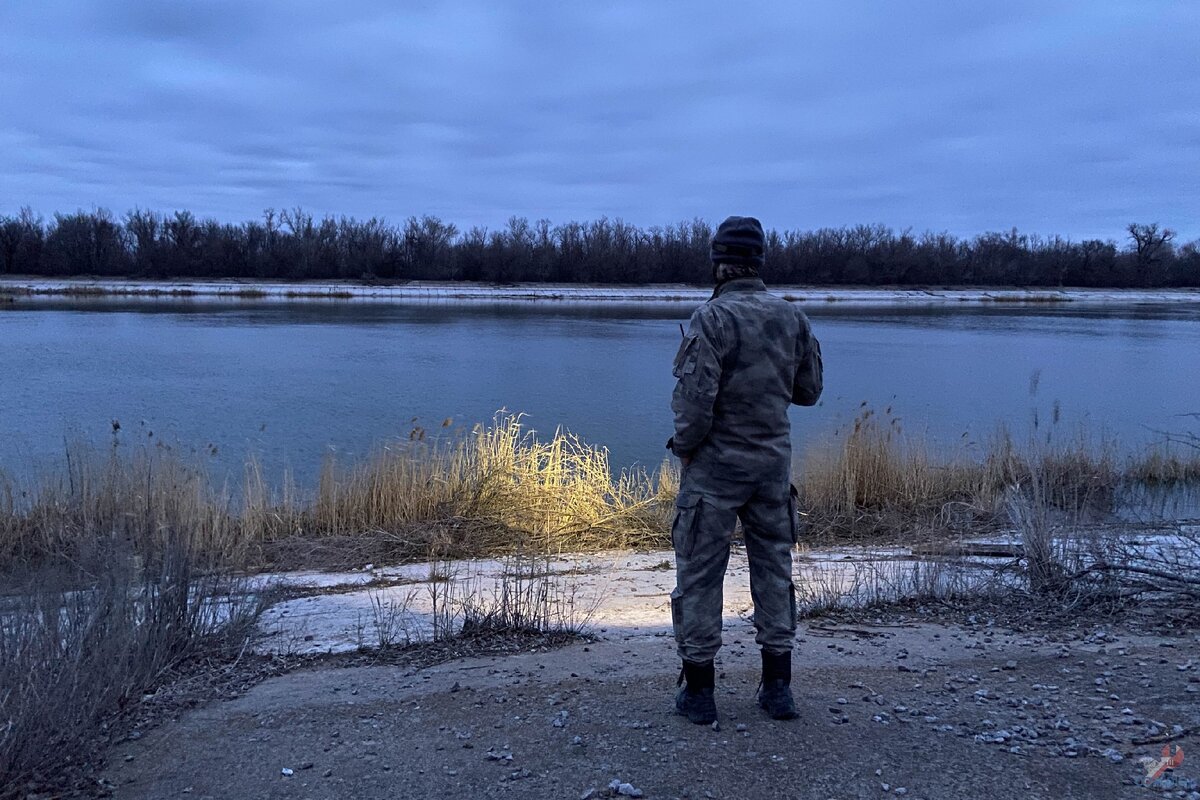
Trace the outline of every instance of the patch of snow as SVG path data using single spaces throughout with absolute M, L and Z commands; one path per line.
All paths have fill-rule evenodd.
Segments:
M 512 590 L 514 563 L 496 559 L 428 562 L 339 573 L 299 572 L 256 576 L 254 581 L 259 590 L 270 585 L 327 591 L 280 602 L 268 609 L 261 619 L 259 651 L 303 653 L 345 652 L 378 645 L 382 638 L 394 643 L 429 640 L 435 632 L 435 611 L 444 626 L 446 608 L 485 607 L 502 596 L 505 586 Z M 592 632 L 618 631 L 628 637 L 670 635 L 670 596 L 675 580 L 673 551 L 642 552 L 615 551 L 587 554 L 568 554 L 522 562 L 523 586 L 546 592 L 551 611 L 560 622 Z M 995 565 L 1010 558 L 916 556 L 905 547 L 837 547 L 796 553 L 793 559 L 793 579 L 801 606 L 851 606 L 921 594 L 934 595 L 1014 585 L 1021 579 L 1016 570 L 996 571 Z M 724 583 L 725 628 L 752 625 L 753 604 L 749 589 L 749 567 L 744 547 L 733 547 Z M 1195 551 L 1177 536 L 1150 534 L 1120 544 L 1137 561 L 1163 563 Z M 1012 538 L 987 537 L 988 543 L 1012 543 Z
M 367 586 L 361 572 L 327 573 L 316 581 L 313 573 L 261 575 L 262 585 L 277 584 L 338 590 L 280 602 L 267 610 L 260 623 L 260 652 L 320 653 L 349 651 L 378 645 L 381 634 L 396 642 L 429 640 L 434 634 L 435 610 L 489 602 L 501 596 L 509 566 L 496 558 L 448 562 L 420 563 L 374 570 L 376 584 Z M 669 595 L 675 584 L 674 555 L 670 550 L 567 555 L 536 561 L 538 580 L 544 580 L 554 613 L 563 621 L 593 632 L 620 630 L 623 636 L 663 636 L 671 632 Z M 938 569 L 929 561 L 915 561 L 904 548 L 839 548 L 799 555 L 793 561 L 799 603 L 859 604 L 922 590 L 949 591 L 972 579 L 972 559 L 964 559 L 965 569 Z M 724 584 L 726 626 L 751 625 L 753 604 L 749 589 L 749 566 L 744 547 L 733 548 Z

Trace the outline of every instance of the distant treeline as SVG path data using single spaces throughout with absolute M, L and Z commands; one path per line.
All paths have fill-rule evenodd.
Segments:
M 262 220 L 233 224 L 198 218 L 186 211 L 164 214 L 135 209 L 119 219 L 106 210 L 57 214 L 48 221 L 23 208 L 16 216 L 0 216 L 0 274 L 150 278 L 243 278 L 281 280 L 453 281 L 585 283 L 707 283 L 710 279 L 708 255 L 713 226 L 701 220 L 645 229 L 614 219 L 559 224 L 513 216 L 502 230 L 462 229 L 429 215 L 396 226 L 378 219 L 318 218 L 300 209 L 264 212 Z M 1057 286 L 1116 287 L 1200 286 L 1200 240 L 1177 247 L 1174 232 L 1154 224 L 1131 224 L 1123 231 L 1121 241 L 1032 236 L 1013 231 L 962 238 L 946 233 L 898 231 L 879 225 L 768 232 L 765 280 L 779 284 Z

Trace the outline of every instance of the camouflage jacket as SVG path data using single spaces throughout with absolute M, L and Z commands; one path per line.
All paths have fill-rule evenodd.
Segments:
M 712 299 L 693 313 L 688 331 L 675 358 L 673 374 L 677 379 L 672 401 L 676 427 L 670 445 L 675 455 L 691 458 L 711 473 L 739 481 L 787 480 L 791 461 L 789 405 L 815 406 L 824 386 L 820 346 L 804 313 L 787 301 L 770 294 L 759 278 L 741 278 L 720 285 Z

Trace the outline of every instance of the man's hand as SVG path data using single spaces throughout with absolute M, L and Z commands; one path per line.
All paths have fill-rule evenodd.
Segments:
M 681 465 L 681 469 L 686 469 L 691 462 L 691 457 L 677 456 L 679 458 Z M 674 437 L 671 437 L 666 444 L 666 449 L 673 453 Z

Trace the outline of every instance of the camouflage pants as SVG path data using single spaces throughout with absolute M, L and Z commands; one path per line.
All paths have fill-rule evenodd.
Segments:
M 672 528 L 672 540 L 676 558 L 677 584 L 671 596 L 672 619 L 680 656 L 685 660 L 699 662 L 711 660 L 720 648 L 723 616 L 723 584 L 736 520 L 741 520 L 749 564 L 757 643 L 770 654 L 792 651 L 796 623 L 795 590 L 792 580 L 792 550 L 798 532 L 795 502 L 789 482 L 749 483 L 731 482 L 711 475 L 694 464 L 684 470 L 677 502 L 677 512 Z

